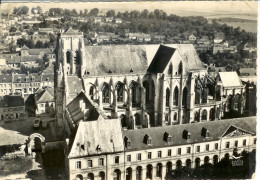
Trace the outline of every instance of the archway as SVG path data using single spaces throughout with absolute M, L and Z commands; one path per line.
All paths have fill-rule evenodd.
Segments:
M 94 174 L 93 173 L 89 173 L 87 177 L 87 180 L 94 180 Z
M 99 171 L 99 179 L 101 180 L 105 180 L 105 172 L 101 171 L 100 173 Z
M 126 169 L 126 180 L 132 180 L 132 168 L 130 167 Z
M 214 155 L 213 158 L 213 163 L 215 166 L 218 162 L 218 155 Z
M 40 151 L 44 152 L 45 148 L 44 150 L 45 147 L 43 147 L 44 142 L 45 144 L 45 139 L 41 134 L 37 133 L 32 133 L 34 134 L 31 134 L 28 138 L 26 142 L 27 150 L 28 154 L 31 154 L 32 153 L 32 149 L 34 149 L 35 152 L 35 144 L 37 149 L 36 150 L 36 151 Z
M 148 179 L 152 179 L 152 175 L 153 167 L 150 163 L 148 166 L 147 164 L 147 169 L 146 178 Z
M 208 164 L 210 160 L 210 159 L 207 155 L 204 159 L 204 164 Z
M 142 167 L 140 166 L 138 166 L 136 170 L 136 180 L 142 180 Z
M 172 171 L 172 162 L 167 162 L 166 167 L 166 173 L 168 173 Z
M 229 159 L 230 157 L 229 153 L 226 153 L 224 157 L 224 158 Z
M 117 168 L 114 172 L 114 180 L 121 180 L 121 171 L 118 169 Z
M 192 160 L 188 159 L 186 161 L 186 167 L 191 168 L 191 161 Z
M 179 159 L 176 163 L 176 169 L 181 169 L 182 165 L 182 161 L 180 160 Z
M 200 158 L 196 158 L 195 161 L 195 168 L 198 168 L 200 165 Z
M 156 175 L 157 179 L 158 177 L 162 179 L 162 164 L 160 163 L 158 163 L 156 167 Z
M 83 176 L 81 174 L 77 174 L 79 175 L 76 175 L 76 180 L 83 180 Z

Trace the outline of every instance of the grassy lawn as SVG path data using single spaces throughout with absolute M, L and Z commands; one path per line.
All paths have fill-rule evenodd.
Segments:
M 18 157 L 13 159 L 7 160 L 1 160 L 0 163 L 0 176 L 6 176 L 12 174 L 16 174 L 23 173 L 29 171 L 32 167 L 32 160 L 29 158 L 26 157 L 22 158 Z

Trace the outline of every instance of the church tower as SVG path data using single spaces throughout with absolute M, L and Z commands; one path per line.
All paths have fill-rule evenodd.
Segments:
M 84 44 L 83 33 L 70 28 L 65 32 L 60 34 L 58 40 L 56 61 L 55 80 L 55 86 L 56 120 L 56 127 L 57 133 L 61 135 L 61 137 L 65 137 L 65 129 L 64 115 L 68 97 L 68 88 L 69 84 L 67 82 L 67 76 L 77 76 L 80 78 L 83 74 L 85 68 L 84 63 Z

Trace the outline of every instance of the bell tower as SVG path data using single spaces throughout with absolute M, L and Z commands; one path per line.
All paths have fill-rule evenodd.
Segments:
M 60 41 L 60 47 L 61 49 L 62 63 L 64 71 L 67 75 L 76 75 L 80 77 L 82 76 L 82 65 L 84 57 L 84 44 L 83 33 L 79 31 L 69 28 L 66 32 L 62 33 L 61 34 L 59 43 Z

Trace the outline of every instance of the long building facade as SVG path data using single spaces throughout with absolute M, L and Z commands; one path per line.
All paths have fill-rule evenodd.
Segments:
M 57 131 L 67 140 L 67 171 L 70 179 L 94 179 L 98 178 L 103 179 L 153 179 L 157 177 L 163 180 L 167 171 L 185 164 L 193 168 L 203 162 L 212 162 L 218 160 L 231 151 L 230 146 L 224 149 L 225 144 L 223 135 L 224 131 L 233 131 L 233 126 L 248 135 L 246 142 L 243 146 L 253 146 L 254 130 L 230 124 L 227 122 L 239 122 L 243 120 L 221 120 L 228 113 L 242 114 L 244 109 L 244 86 L 235 72 L 219 73 L 214 80 L 207 73 L 207 66 L 201 62 L 193 46 L 188 44 L 152 45 L 129 45 L 107 46 L 85 46 L 82 32 L 70 29 L 60 35 L 58 40 L 56 70 L 55 75 L 56 123 Z M 216 134 L 213 125 L 226 127 Z M 206 137 L 209 131 L 212 136 Z M 194 135 L 195 139 L 189 139 Z M 202 132 L 206 135 L 201 136 Z M 199 159 L 195 160 L 196 155 Z

